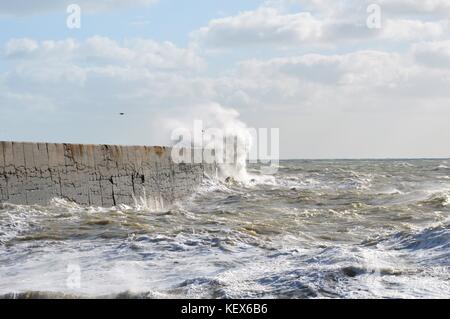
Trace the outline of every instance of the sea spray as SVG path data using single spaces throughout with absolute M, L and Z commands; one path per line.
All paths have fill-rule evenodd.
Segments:
M 172 160 L 177 163 L 217 163 L 217 171 L 215 176 L 210 176 L 229 183 L 241 183 L 245 185 L 275 183 L 274 175 L 279 169 L 279 129 L 275 128 L 252 128 L 248 126 L 240 119 L 240 115 L 236 110 L 222 107 L 218 104 L 214 103 L 190 108 L 190 113 L 179 116 L 173 116 L 161 121 L 163 131 L 170 129 L 170 133 L 172 145 Z M 259 174 L 250 174 L 247 169 L 249 163 L 259 165 Z
M 252 135 L 250 130 L 244 122 L 239 119 L 239 114 L 236 110 L 225 108 L 215 103 L 195 107 L 191 113 L 178 118 L 171 118 L 164 120 L 165 129 L 170 128 L 175 150 L 173 154 L 183 156 L 182 160 L 185 161 L 191 159 L 195 161 L 201 161 L 212 157 L 219 167 L 218 174 L 219 179 L 223 180 L 230 179 L 241 182 L 249 182 L 251 178 L 247 171 L 247 158 L 252 146 Z M 179 151 L 181 149 L 191 149 L 195 150 L 193 155 L 184 153 Z

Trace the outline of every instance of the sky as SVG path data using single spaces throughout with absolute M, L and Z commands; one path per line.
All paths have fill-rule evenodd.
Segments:
M 224 1 L 202 0 L 69 0 L 0 0 L 0 140 L 153 145 L 169 143 L 172 124 L 214 117 L 213 112 L 232 112 L 236 119 L 253 128 L 280 128 L 280 158 L 399 158 L 450 157 L 450 1 L 446 0 L 230 0 Z M 67 28 L 67 6 L 74 3 L 81 8 L 80 28 Z

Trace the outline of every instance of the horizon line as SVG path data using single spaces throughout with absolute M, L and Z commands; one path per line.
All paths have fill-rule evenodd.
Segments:
M 450 160 L 450 157 L 372 157 L 374 158 L 368 157 L 350 157 L 346 158 L 346 157 L 327 158 L 323 157 L 325 158 L 286 158 L 280 159 L 280 161 L 305 160 L 343 160 L 341 161 L 350 160 Z

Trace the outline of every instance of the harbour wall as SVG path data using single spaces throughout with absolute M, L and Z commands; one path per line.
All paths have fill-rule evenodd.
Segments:
M 46 205 L 54 198 L 62 198 L 83 205 L 110 207 L 120 204 L 130 205 L 141 199 L 148 201 L 159 207 L 164 207 L 193 193 L 202 182 L 205 174 L 214 175 L 216 168 L 214 164 L 196 163 L 174 163 L 171 156 L 171 148 L 163 147 L 100 145 L 6 142 L 0 142 L 0 203 L 24 204 L 29 205 L 37 204 Z

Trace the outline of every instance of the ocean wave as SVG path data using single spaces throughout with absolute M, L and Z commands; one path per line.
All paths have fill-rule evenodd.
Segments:
M 137 199 L 135 204 L 112 207 L 85 207 L 59 198 L 44 206 L 0 205 L 0 249 L 3 268 L 0 273 L 0 298 L 286 298 L 405 298 L 449 296 L 450 234 L 449 208 L 450 184 L 441 179 L 449 173 L 445 170 L 433 171 L 442 161 L 407 162 L 375 161 L 354 162 L 348 161 L 297 161 L 285 163 L 275 176 L 250 168 L 248 181 L 207 177 L 190 198 L 185 198 L 167 208 L 149 199 Z M 67 266 L 68 261 L 81 265 L 84 281 L 80 290 L 72 290 L 66 286 Z
M 433 170 L 438 171 L 443 170 L 447 170 L 450 168 L 446 165 L 442 164 L 439 165 Z
M 447 207 L 450 203 L 450 192 L 446 191 L 448 192 L 438 192 L 434 193 L 425 200 L 420 201 L 419 203 L 423 205 L 425 205 L 436 208 L 443 208 Z
M 387 240 L 388 245 L 393 249 L 400 250 L 408 250 L 415 251 L 420 250 L 435 251 L 443 251 L 449 253 L 449 259 L 450 257 L 450 224 L 445 225 L 441 225 L 424 229 L 420 231 L 411 233 L 405 232 L 397 233 Z
M 47 214 L 45 210 L 37 206 L 16 205 L 10 204 L 3 204 L 0 208 L 0 245 L 3 245 L 7 243 L 11 240 L 29 232 L 38 230 L 41 227 L 33 221 L 42 216 Z
M 159 299 L 172 298 L 176 297 L 166 294 L 150 291 L 138 292 L 126 291 L 104 295 L 93 296 L 91 295 L 77 294 L 61 292 L 41 291 L 36 291 L 14 292 L 4 294 L 0 295 L 0 299 L 85 299 L 89 298 L 104 299 Z

